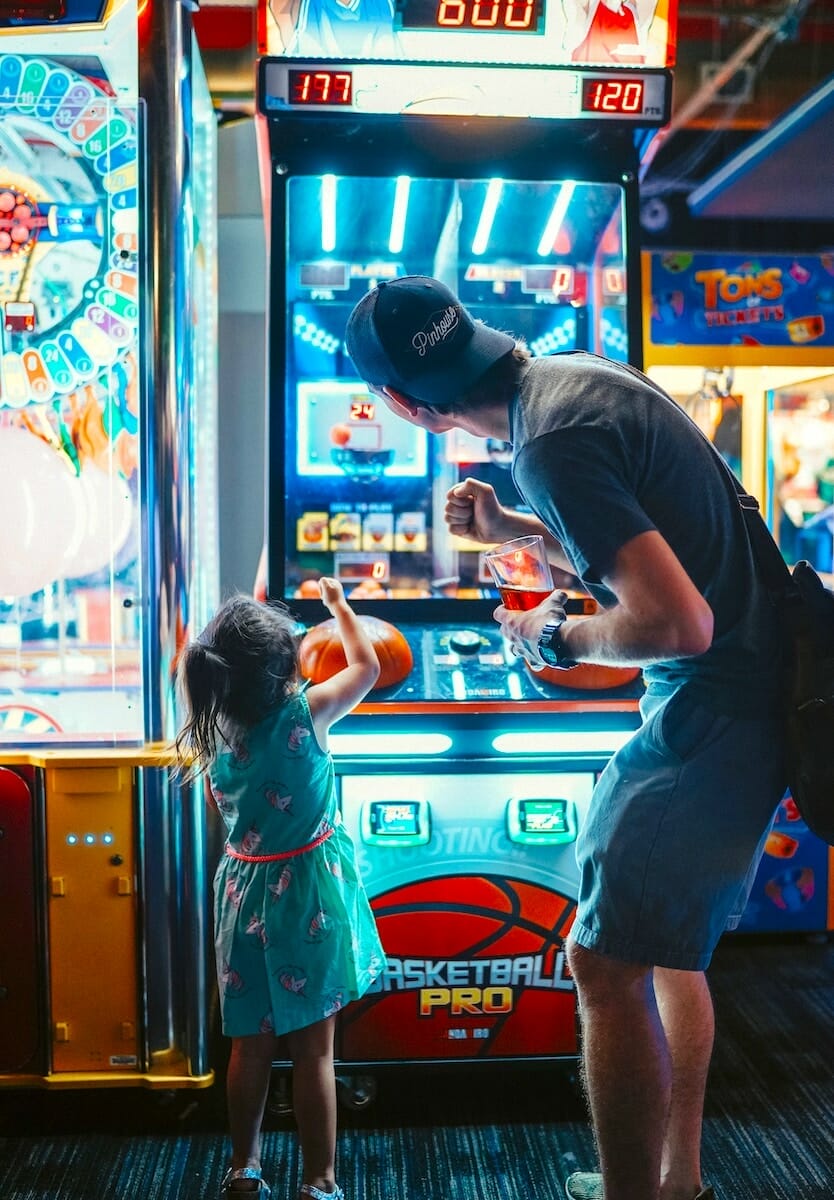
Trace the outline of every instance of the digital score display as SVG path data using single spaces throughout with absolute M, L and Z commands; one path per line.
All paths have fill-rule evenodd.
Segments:
M 386 836 L 416 836 L 420 835 L 419 804 L 411 801 L 371 802 L 370 827 L 374 834 Z
M 351 420 L 360 421 L 374 421 L 376 406 L 375 402 L 364 400 L 353 400 L 351 404 L 349 416 Z
M 397 0 L 398 26 L 404 30 L 439 30 L 537 34 L 544 32 L 545 0 Z
M 379 801 L 370 801 L 362 806 L 360 818 L 360 832 L 363 842 L 393 849 L 427 844 L 431 837 L 431 818 L 428 802 L 424 800 L 394 799 Z
M 27 20 L 58 21 L 66 15 L 66 5 L 63 0 L 5 0 L 0 0 L 0 20 L 17 21 L 24 24 Z
M 353 75 L 351 71 L 289 69 L 288 73 L 289 101 L 293 105 L 312 107 L 345 107 L 352 105 L 353 95 Z
M 568 831 L 567 807 L 565 800 L 523 800 L 520 805 L 519 817 L 521 829 L 526 833 L 564 833 Z
M 341 582 L 356 583 L 364 581 L 375 581 L 381 583 L 388 581 L 390 570 L 388 559 L 366 554 L 349 555 L 344 553 L 336 555 L 334 565 L 336 578 Z
M 639 78 L 612 77 L 608 78 L 583 78 L 581 108 L 582 112 L 635 117 L 643 113 L 645 81 Z
M 299 270 L 299 282 L 301 287 L 313 289 L 347 290 L 350 285 L 348 263 L 316 263 L 300 263 Z
M 557 67 L 520 60 L 547 52 L 550 33 L 543 25 L 544 0 L 401 0 L 394 24 L 408 43 L 417 41 L 419 50 L 432 46 L 436 55 L 440 36 L 444 34 L 442 61 L 350 61 L 294 60 L 291 67 L 277 58 L 260 59 L 258 90 L 258 110 L 270 117 L 290 110 L 322 117 L 372 117 L 380 114 L 459 116 L 461 97 L 467 97 L 467 116 L 586 121 L 658 127 L 668 121 L 671 97 L 671 73 L 624 68 Z M 511 62 L 489 62 L 490 46 Z M 542 36 L 512 41 L 507 38 L 513 33 Z M 460 54 L 470 55 L 470 62 L 454 61 Z M 505 34 L 491 41 L 479 35 Z

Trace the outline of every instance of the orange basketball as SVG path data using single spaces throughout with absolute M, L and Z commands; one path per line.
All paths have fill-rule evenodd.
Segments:
M 536 679 L 545 681 L 558 687 L 579 690 L 602 690 L 620 687 L 635 680 L 641 673 L 640 667 L 617 667 L 598 664 L 581 663 L 569 670 L 552 667 L 545 667 L 535 672 L 527 666 Z
M 343 447 L 347 445 L 351 437 L 351 429 L 346 424 L 335 424 L 330 431 L 330 440 L 334 445 Z
M 388 597 L 388 592 L 379 581 L 373 580 L 363 580 L 350 590 L 349 597 L 356 599 L 383 599 Z
M 295 590 L 294 595 L 297 598 L 312 599 L 320 599 L 320 590 L 318 581 L 312 578 L 303 580 Z
M 371 641 L 380 665 L 380 675 L 375 685 L 376 689 L 392 686 L 405 679 L 413 667 L 413 656 L 408 641 L 396 626 L 379 618 L 360 614 L 359 619 Z M 322 682 L 346 667 L 347 663 L 335 619 L 331 618 L 313 627 L 303 638 L 299 651 L 299 668 L 303 676 L 315 683 Z

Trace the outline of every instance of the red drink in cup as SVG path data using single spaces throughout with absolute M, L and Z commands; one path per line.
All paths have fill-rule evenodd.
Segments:
M 486 553 L 485 560 L 505 607 L 512 611 L 525 611 L 537 607 L 553 590 L 552 574 L 546 555 L 543 539 L 537 534 L 514 539 Z M 533 670 L 542 670 L 541 666 L 530 664 Z
M 536 534 L 509 541 L 485 554 L 485 562 L 506 607 L 514 611 L 531 609 L 545 599 L 553 590 L 551 570 L 546 555 L 543 539 Z
M 505 586 L 500 586 L 498 590 L 503 604 L 508 610 L 515 611 L 529 610 L 534 608 L 551 594 L 552 588 L 540 589 Z

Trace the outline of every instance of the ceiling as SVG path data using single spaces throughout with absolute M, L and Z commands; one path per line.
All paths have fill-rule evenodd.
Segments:
M 641 222 L 648 237 L 662 238 L 683 210 L 688 218 L 786 220 L 834 225 L 834 1 L 818 0 L 679 0 L 677 58 L 671 124 L 648 144 L 643 159 Z M 254 111 L 257 0 L 202 0 L 193 20 L 216 106 L 223 114 L 237 115 Z M 699 205 L 688 205 L 693 194 Z

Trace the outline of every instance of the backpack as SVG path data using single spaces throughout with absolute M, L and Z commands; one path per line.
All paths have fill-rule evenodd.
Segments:
M 789 573 L 790 585 L 786 590 L 783 602 L 793 650 L 788 663 L 787 695 L 789 700 L 787 718 L 789 781 L 792 797 L 808 827 L 830 845 L 834 845 L 834 592 L 825 587 L 818 574 L 806 560 L 800 560 Z
M 781 616 L 786 637 L 785 678 L 788 781 L 792 798 L 809 829 L 829 845 L 834 845 L 834 592 L 828 589 L 809 562 L 802 560 L 789 570 L 761 515 L 756 499 L 740 490 L 739 497 L 753 551 L 767 586 Z

